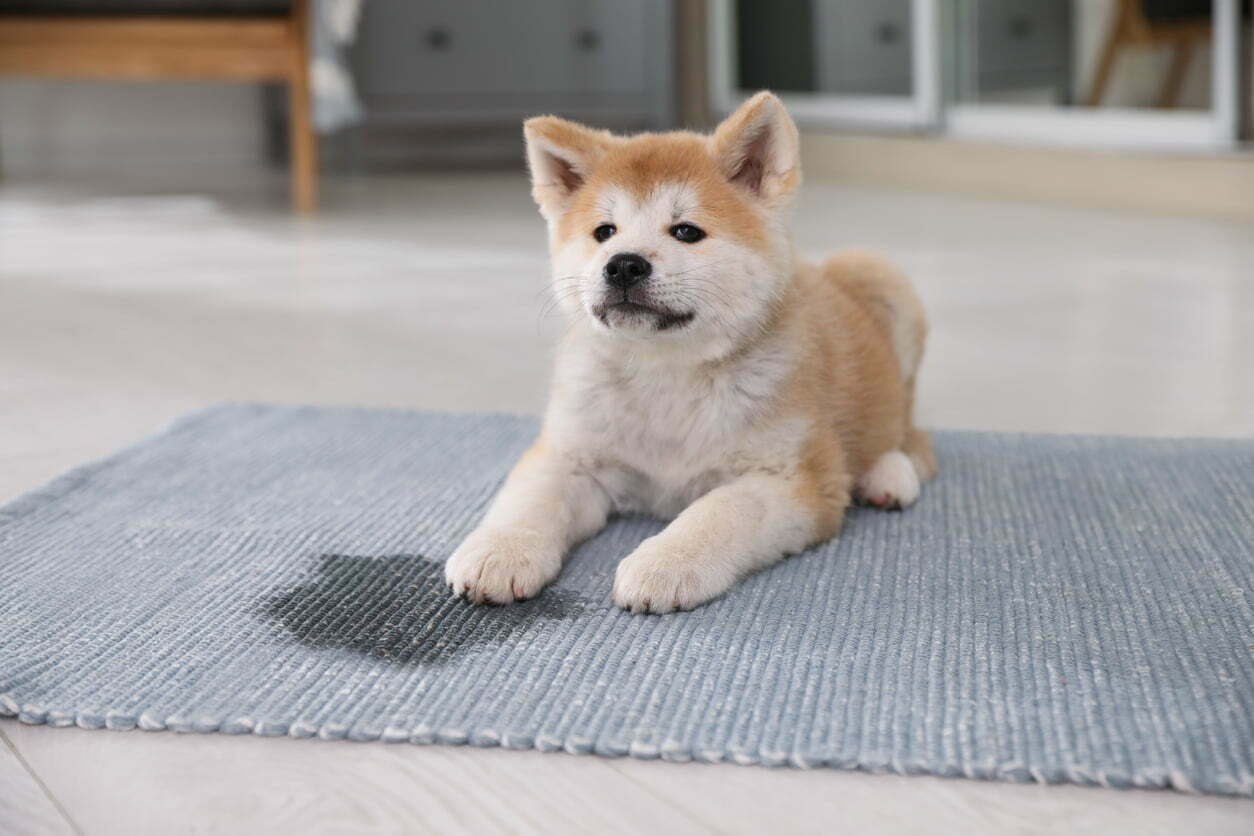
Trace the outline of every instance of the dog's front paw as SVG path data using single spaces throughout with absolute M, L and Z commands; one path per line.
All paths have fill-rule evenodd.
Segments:
M 562 553 L 534 532 L 510 529 L 478 529 L 469 536 L 448 560 L 445 566 L 445 578 L 453 593 L 476 603 L 506 603 L 523 600 L 534 596 L 556 577 L 560 569 Z
M 721 594 L 731 586 L 735 579 L 726 569 L 711 563 L 707 555 L 704 560 L 699 556 L 666 544 L 662 536 L 647 539 L 630 555 L 621 561 L 617 568 L 613 591 L 613 599 L 616 605 L 633 613 L 663 613 L 694 608 Z

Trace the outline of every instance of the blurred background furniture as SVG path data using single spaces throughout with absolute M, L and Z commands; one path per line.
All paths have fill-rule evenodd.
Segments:
M 706 126 L 762 86 L 780 91 L 807 135 L 810 170 L 865 171 L 877 159 L 890 180 L 919 160 L 974 153 L 968 143 L 989 142 L 1007 146 L 1230 153 L 1250 139 L 1250 25 L 1243 0 L 1142 0 L 1134 8 L 1153 30 L 1200 33 L 1199 15 L 1209 17 L 1210 33 L 1193 48 L 1171 112 L 1155 108 L 1174 50 L 1124 47 L 1103 85 L 1099 107 L 1086 107 L 1109 35 L 1126 0 L 368 0 L 353 17 L 356 40 L 337 38 L 331 75 L 323 48 L 329 20 L 356 0 L 307 0 L 312 38 L 309 78 L 322 175 L 342 184 L 386 173 L 517 169 L 522 155 L 519 119 L 546 111 L 623 132 Z M 102 13 L 138 15 L 149 25 L 209 18 L 216 27 L 244 18 L 289 21 L 294 10 L 289 0 L 0 0 L 0 111 L 0 142 L 7 185 L 114 180 L 137 193 L 202 191 L 216 202 L 263 191 L 267 202 L 286 201 L 288 159 L 295 157 L 297 200 L 312 207 L 314 143 L 303 98 L 284 95 L 304 80 L 303 66 L 270 67 L 279 83 L 190 83 L 191 34 L 161 53 L 179 65 L 178 77 L 145 85 L 89 80 L 138 72 L 139 48 L 99 39 L 55 48 L 31 17 L 104 25 Z M 353 118 L 331 123 L 323 117 L 328 96 L 354 89 Z M 957 139 L 906 153 L 879 136 Z M 927 176 L 981 177 L 990 167 L 936 164 Z M 271 60 L 234 37 L 213 51 Z M 1042 186 L 1088 188 L 1089 177 L 1050 177 Z M 236 76 L 262 77 L 241 57 L 225 68 Z M 31 76 L 32 60 L 44 76 L 77 72 L 88 81 Z M 998 190 L 1025 177 L 987 177 Z
M 1118 8 L 1107 35 L 1087 102 L 1088 106 L 1100 106 L 1120 54 L 1129 47 L 1146 46 L 1153 47 L 1170 46 L 1173 50 L 1170 64 L 1162 80 L 1156 103 L 1159 108 L 1175 108 L 1178 104 L 1182 84 L 1195 48 L 1210 41 L 1212 28 L 1210 0 L 1119 0 Z
M 908 93 L 911 81 L 911 36 L 910 3 L 906 0 L 828 0 L 813 2 L 808 0 L 736 0 L 738 73 L 742 87 L 809 92 L 819 91 L 865 95 L 900 95 Z
M 912 0 L 735 0 L 736 73 L 739 87 L 744 90 L 767 88 L 779 91 L 865 96 L 910 96 L 915 45 Z M 1055 101 L 1067 102 L 1071 94 L 1073 10 L 1071 0 L 954 0 L 941 6 L 950 46 L 946 61 L 952 68 L 944 80 L 954 98 L 974 100 L 1001 93 L 1031 89 L 1048 90 Z M 955 48 L 961 36 L 964 48 Z
M 1045 100 L 1057 105 L 1069 105 L 1073 98 L 1073 76 L 1077 57 L 1074 42 L 1077 23 L 1075 4 L 1069 0 L 959 0 L 948 5 L 954 17 L 948 60 L 954 71 L 949 79 L 949 93 L 957 101 L 1015 101 L 1030 90 L 1049 96 Z
M 675 11 L 673 0 L 469 0 L 367 0 L 349 60 L 364 113 L 364 123 L 350 131 L 350 168 L 404 166 L 418 161 L 456 166 L 513 164 L 521 158 L 520 120 L 541 113 L 553 113 L 620 131 L 671 129 L 676 124 Z M 328 149 L 334 157 L 340 143 L 337 139 Z
M 0 0 L 0 74 L 69 78 L 103 78 L 133 80 L 184 79 L 214 79 L 236 81 L 275 81 L 285 83 L 289 92 L 289 135 L 292 205 L 305 214 L 317 207 L 317 141 L 312 122 L 309 74 L 309 0 L 115 0 Z

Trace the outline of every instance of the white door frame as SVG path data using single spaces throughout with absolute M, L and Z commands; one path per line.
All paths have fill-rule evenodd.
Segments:
M 936 128 L 941 110 L 941 85 L 939 0 L 911 0 L 912 62 L 912 94 L 908 96 L 862 96 L 838 94 L 777 92 L 796 120 L 805 125 L 834 126 L 860 126 L 907 132 Z M 757 91 L 741 91 L 736 85 L 735 10 L 730 0 L 709 0 L 708 9 L 709 66 L 710 88 L 713 109 L 720 114 L 728 114 L 749 95 Z

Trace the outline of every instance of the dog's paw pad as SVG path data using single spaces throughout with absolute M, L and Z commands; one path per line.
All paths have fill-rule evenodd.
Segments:
M 885 510 L 899 510 L 912 504 L 920 494 L 920 483 L 915 468 L 909 457 L 900 451 L 894 450 L 882 455 L 868 472 L 857 483 L 857 494 L 863 502 Z

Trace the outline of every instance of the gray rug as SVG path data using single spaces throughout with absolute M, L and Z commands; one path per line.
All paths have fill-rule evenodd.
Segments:
M 608 602 L 615 563 L 660 524 L 642 517 L 619 520 L 574 555 L 557 585 L 532 603 L 475 608 L 444 593 L 440 565 L 474 524 L 516 456 L 536 432 L 531 419 L 229 404 L 194 415 L 152 440 L 69 474 L 0 511 L 0 710 L 30 723 L 486 745 L 674 759 L 805 766 L 1254 794 L 1254 443 L 937 433 L 943 476 L 905 513 L 853 510 L 841 538 L 751 578 L 724 598 L 689 614 L 647 617 L 622 614 Z

